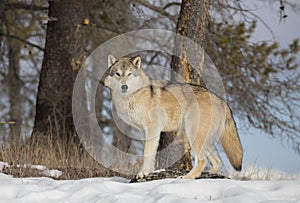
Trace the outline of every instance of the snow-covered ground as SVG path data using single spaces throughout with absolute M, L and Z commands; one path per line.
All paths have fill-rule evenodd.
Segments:
M 96 178 L 77 180 L 61 180 L 59 181 L 48 178 L 16 178 L 0 173 L 0 202 L 44 202 L 114 202 L 187 202 L 228 202 L 232 203 L 257 202 L 300 202 L 300 181 L 242 181 L 226 179 L 209 179 L 189 180 L 167 179 L 154 181 L 143 183 L 128 183 L 127 179 L 117 177 L 109 178 Z
M 300 181 L 241 181 L 225 179 L 180 180 L 176 179 L 167 179 L 154 181 L 143 183 L 128 183 L 128 180 L 119 177 L 109 178 L 96 178 L 77 180 L 61 180 L 59 181 L 48 178 L 14 178 L 4 174 L 0 174 L 0 202 L 84 202 L 131 202 L 129 203 L 138 202 L 228 202 L 232 203 L 251 202 L 300 202 Z
M 133 203 L 142 201 L 146 203 L 155 202 L 212 202 L 216 203 L 221 202 L 237 203 L 252 202 L 294 202 L 300 203 L 300 174 L 291 175 L 275 170 L 265 170 L 255 167 L 249 167 L 242 173 L 231 173 L 232 177 L 240 179 L 259 179 L 259 180 L 244 181 L 229 179 L 205 179 L 191 180 L 169 179 L 160 180 L 143 183 L 129 183 L 129 180 L 120 177 L 104 178 L 95 178 L 76 180 L 56 180 L 49 178 L 42 177 L 38 178 L 17 178 L 1 173 L 4 166 L 9 167 L 9 163 L 0 162 L 0 202 L 31 202 L 96 202 L 126 202 Z M 33 165 L 23 165 L 20 167 L 28 167 L 40 170 L 44 175 L 52 177 L 58 177 L 63 173 L 57 170 L 48 170 L 45 166 Z M 261 179 L 269 179 L 263 181 Z

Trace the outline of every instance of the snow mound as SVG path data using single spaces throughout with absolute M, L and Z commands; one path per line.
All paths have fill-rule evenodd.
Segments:
M 15 167 L 20 168 L 28 168 L 35 169 L 41 172 L 42 175 L 49 177 L 55 178 L 59 178 L 62 174 L 62 172 L 58 170 L 54 169 L 51 169 L 51 170 L 44 166 L 40 165 L 22 164 L 24 165 L 15 165 Z M 5 162 L 0 162 L 0 172 L 3 172 L 3 168 L 5 167 L 9 168 L 10 167 L 14 167 Z

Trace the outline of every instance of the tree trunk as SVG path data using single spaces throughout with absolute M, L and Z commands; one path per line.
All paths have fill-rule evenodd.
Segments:
M 35 123 L 32 135 L 35 136 L 45 136 L 49 135 L 58 137 L 59 138 L 67 137 L 74 134 L 74 128 L 72 114 L 72 94 L 74 82 L 79 69 L 85 57 L 84 47 L 85 49 L 85 34 L 84 19 L 87 18 L 87 9 L 85 9 L 88 2 L 87 0 L 79 0 L 75 1 L 71 0 L 61 0 L 59 1 L 49 1 L 49 17 L 46 36 L 46 41 L 44 57 L 41 71 L 37 97 Z
M 10 117 L 10 138 L 14 141 L 18 141 L 21 137 L 22 114 L 22 104 L 20 92 L 22 84 L 21 81 L 19 71 L 20 73 L 19 59 L 19 55 L 20 49 L 18 45 L 15 41 L 16 40 L 12 40 L 10 41 L 9 42 L 9 67 L 8 76 L 7 80 L 9 89 L 9 97 L 10 109 L 9 113 Z
M 21 91 L 22 83 L 20 77 L 20 53 L 22 46 L 17 40 L 7 37 L 8 57 L 8 74 L 6 79 L 9 92 L 9 102 L 10 108 L 9 112 L 10 120 L 9 119 L 10 127 L 10 139 L 14 142 L 20 140 L 21 136 L 22 114 L 22 102 Z M 8 35 L 17 35 L 18 31 L 16 27 L 10 25 L 15 25 L 19 16 L 15 16 L 18 14 L 14 11 L 8 10 L 6 11 L 3 7 L 3 14 L 2 18 L 3 22 L 2 22 Z
M 209 8 L 209 0 L 183 0 L 181 6 L 178 22 L 177 23 L 176 32 L 192 40 L 203 47 L 205 46 L 204 42 L 205 36 L 205 29 L 207 25 L 208 14 Z M 187 48 L 182 44 L 176 45 L 177 53 L 180 53 L 180 58 L 173 55 L 171 65 L 172 69 L 183 77 L 187 83 L 192 83 L 201 84 L 201 75 L 191 69 L 188 62 L 190 60 L 187 56 Z M 179 140 L 177 137 L 178 146 L 174 147 L 174 152 L 168 152 L 171 154 L 176 154 L 184 152 L 184 156 L 174 164 L 173 164 L 171 168 L 182 168 L 187 170 L 191 170 L 192 161 L 189 144 L 182 134 L 179 134 Z M 159 150 L 166 148 L 174 139 L 176 137 L 176 133 L 173 132 L 169 133 L 162 133 L 159 146 Z M 165 161 L 170 159 L 167 157 L 159 157 L 160 162 L 159 165 L 163 167 Z M 203 64 L 203 60 L 199 62 L 199 67 L 195 67 L 193 68 L 199 68 L 200 72 Z

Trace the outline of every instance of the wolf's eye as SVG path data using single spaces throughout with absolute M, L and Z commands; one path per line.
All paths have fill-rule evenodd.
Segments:
M 128 73 L 127 76 L 133 75 L 132 74 L 132 73 Z
M 121 76 L 120 73 L 116 72 L 115 74 L 120 77 Z

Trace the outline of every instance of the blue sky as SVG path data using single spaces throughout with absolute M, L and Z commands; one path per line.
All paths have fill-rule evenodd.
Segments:
M 255 165 L 267 168 L 275 168 L 290 173 L 296 173 L 300 172 L 300 155 L 294 152 L 285 141 L 281 142 L 281 140 L 271 138 L 271 136 L 255 129 L 251 128 L 249 129 L 241 129 L 239 130 L 243 146 L 245 151 L 244 154 L 244 165 Z M 290 7 L 286 6 L 285 11 L 288 16 L 285 20 L 280 22 L 279 11 L 279 1 L 269 0 L 271 1 L 257 1 L 250 7 L 255 8 L 254 13 L 261 17 L 268 25 L 272 29 L 273 33 L 280 44 L 280 46 L 285 47 L 295 38 L 300 38 L 300 28 L 299 24 L 300 14 L 300 9 L 296 12 L 292 11 Z M 254 41 L 268 40 L 272 40 L 272 35 L 268 29 L 261 23 L 258 23 L 258 27 L 254 37 L 253 38 Z M 300 7 L 300 1 L 296 4 Z M 298 62 L 300 62 L 300 57 L 298 57 Z M 294 3 L 298 1 L 290 1 Z M 268 3 L 272 1 L 272 4 Z

